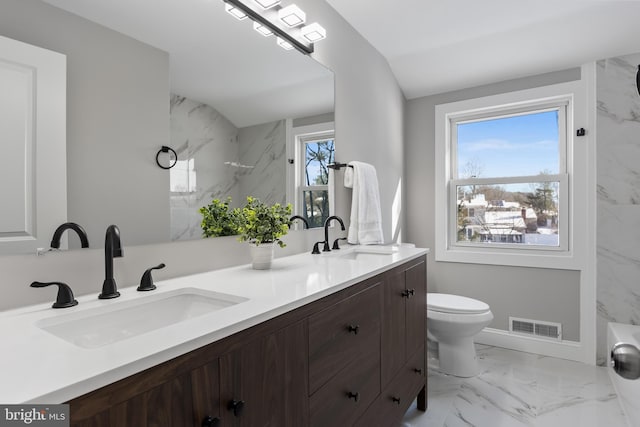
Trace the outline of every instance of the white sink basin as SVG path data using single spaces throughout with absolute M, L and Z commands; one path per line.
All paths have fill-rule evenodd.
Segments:
M 184 288 L 178 290 L 149 296 L 135 300 L 122 302 L 110 300 L 110 305 L 57 317 L 42 320 L 37 323 L 38 327 L 71 343 L 84 348 L 96 348 L 178 323 L 185 320 L 198 317 L 248 300 L 242 297 L 192 288 Z

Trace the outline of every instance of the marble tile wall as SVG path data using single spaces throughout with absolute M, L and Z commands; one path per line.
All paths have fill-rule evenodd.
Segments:
M 179 160 L 193 159 L 196 173 L 196 182 L 195 191 L 177 192 L 170 192 L 171 226 L 171 241 L 201 238 L 200 215 L 197 208 L 205 205 L 213 198 L 225 198 L 230 195 L 235 201 L 239 199 L 240 178 L 244 171 L 231 165 L 239 163 L 238 129 L 227 119 L 212 107 L 177 95 L 172 95 L 170 103 L 170 135 L 171 147 L 177 152 Z
M 269 204 L 277 203 L 284 204 L 286 200 L 286 132 L 285 120 L 262 124 L 240 129 L 238 138 L 240 149 L 240 161 L 242 165 L 250 165 L 251 167 L 245 169 L 240 182 L 240 195 L 252 195 Z
M 286 203 L 286 128 L 284 120 L 242 128 L 237 128 L 213 107 L 173 94 L 170 102 L 170 119 L 171 147 L 177 152 L 179 160 L 194 159 L 196 184 L 192 191 L 170 191 L 171 225 L 171 240 L 193 240 L 201 237 L 199 208 L 214 198 L 225 199 L 231 195 L 234 207 L 243 205 L 247 195 L 257 197 L 266 203 Z M 173 170 L 172 181 L 176 182 L 178 165 Z
M 598 61 L 597 66 L 597 274 L 597 351 L 598 363 L 603 363 L 606 358 L 606 324 L 611 321 L 630 324 L 640 324 L 640 96 L 636 87 L 636 74 L 640 60 L 640 53 Z

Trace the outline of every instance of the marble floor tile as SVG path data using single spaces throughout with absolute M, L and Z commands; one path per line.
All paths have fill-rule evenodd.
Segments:
M 628 425 L 608 375 L 606 368 L 587 365 L 581 363 L 482 345 L 477 345 L 477 351 L 481 373 L 473 378 L 458 378 L 438 372 L 438 361 L 431 352 L 429 359 L 429 385 L 428 389 L 429 403 L 427 412 L 418 411 L 415 402 L 405 415 L 401 427 L 561 427 L 569 426 L 590 427 L 627 427 Z

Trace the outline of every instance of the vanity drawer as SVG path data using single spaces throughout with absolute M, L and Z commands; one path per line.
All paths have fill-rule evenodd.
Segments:
M 356 426 L 363 427 L 378 426 L 382 427 L 396 425 L 420 391 L 426 384 L 425 359 L 424 347 L 413 355 L 409 361 L 402 367 L 396 377 L 381 393 L 376 401 L 362 418 L 359 419 Z
M 309 318 L 309 395 L 313 394 L 335 374 L 361 355 L 375 353 L 379 355 L 380 320 L 381 302 L 381 287 L 378 283 L 371 287 L 336 304 L 314 315 Z
M 310 427 L 345 426 L 351 426 L 362 415 L 379 394 L 380 390 L 380 352 L 365 354 L 355 359 L 314 394 L 310 397 Z

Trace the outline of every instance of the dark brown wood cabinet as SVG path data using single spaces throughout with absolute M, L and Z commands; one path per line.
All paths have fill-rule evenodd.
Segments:
M 316 301 L 70 401 L 71 425 L 75 427 L 162 427 L 201 426 L 208 427 L 247 426 L 297 427 L 314 426 L 391 426 L 398 423 L 411 402 L 418 396 L 419 408 L 426 409 L 425 329 L 426 325 L 426 264 L 423 256 Z
M 307 387 L 308 369 L 308 358 L 305 350 L 307 341 L 306 322 L 300 321 L 269 335 L 255 339 L 237 350 L 221 356 L 220 361 L 221 380 L 220 386 L 225 426 L 246 426 L 297 427 L 307 425 L 308 409 Z
M 413 400 L 417 396 L 419 409 L 426 410 L 426 385 L 427 381 L 426 358 L 426 259 L 422 259 L 399 266 L 385 273 L 385 283 L 383 300 L 381 345 L 382 349 L 381 364 L 382 391 L 371 412 L 363 417 L 361 425 L 366 426 L 367 422 L 374 421 L 380 426 L 391 425 L 407 410 Z
M 222 415 L 220 395 L 220 377 L 219 362 L 217 358 L 210 362 L 192 370 L 190 374 L 192 390 L 192 404 L 193 416 L 186 419 L 194 421 L 192 425 L 196 426 L 213 427 L 222 425 L 220 419 Z

